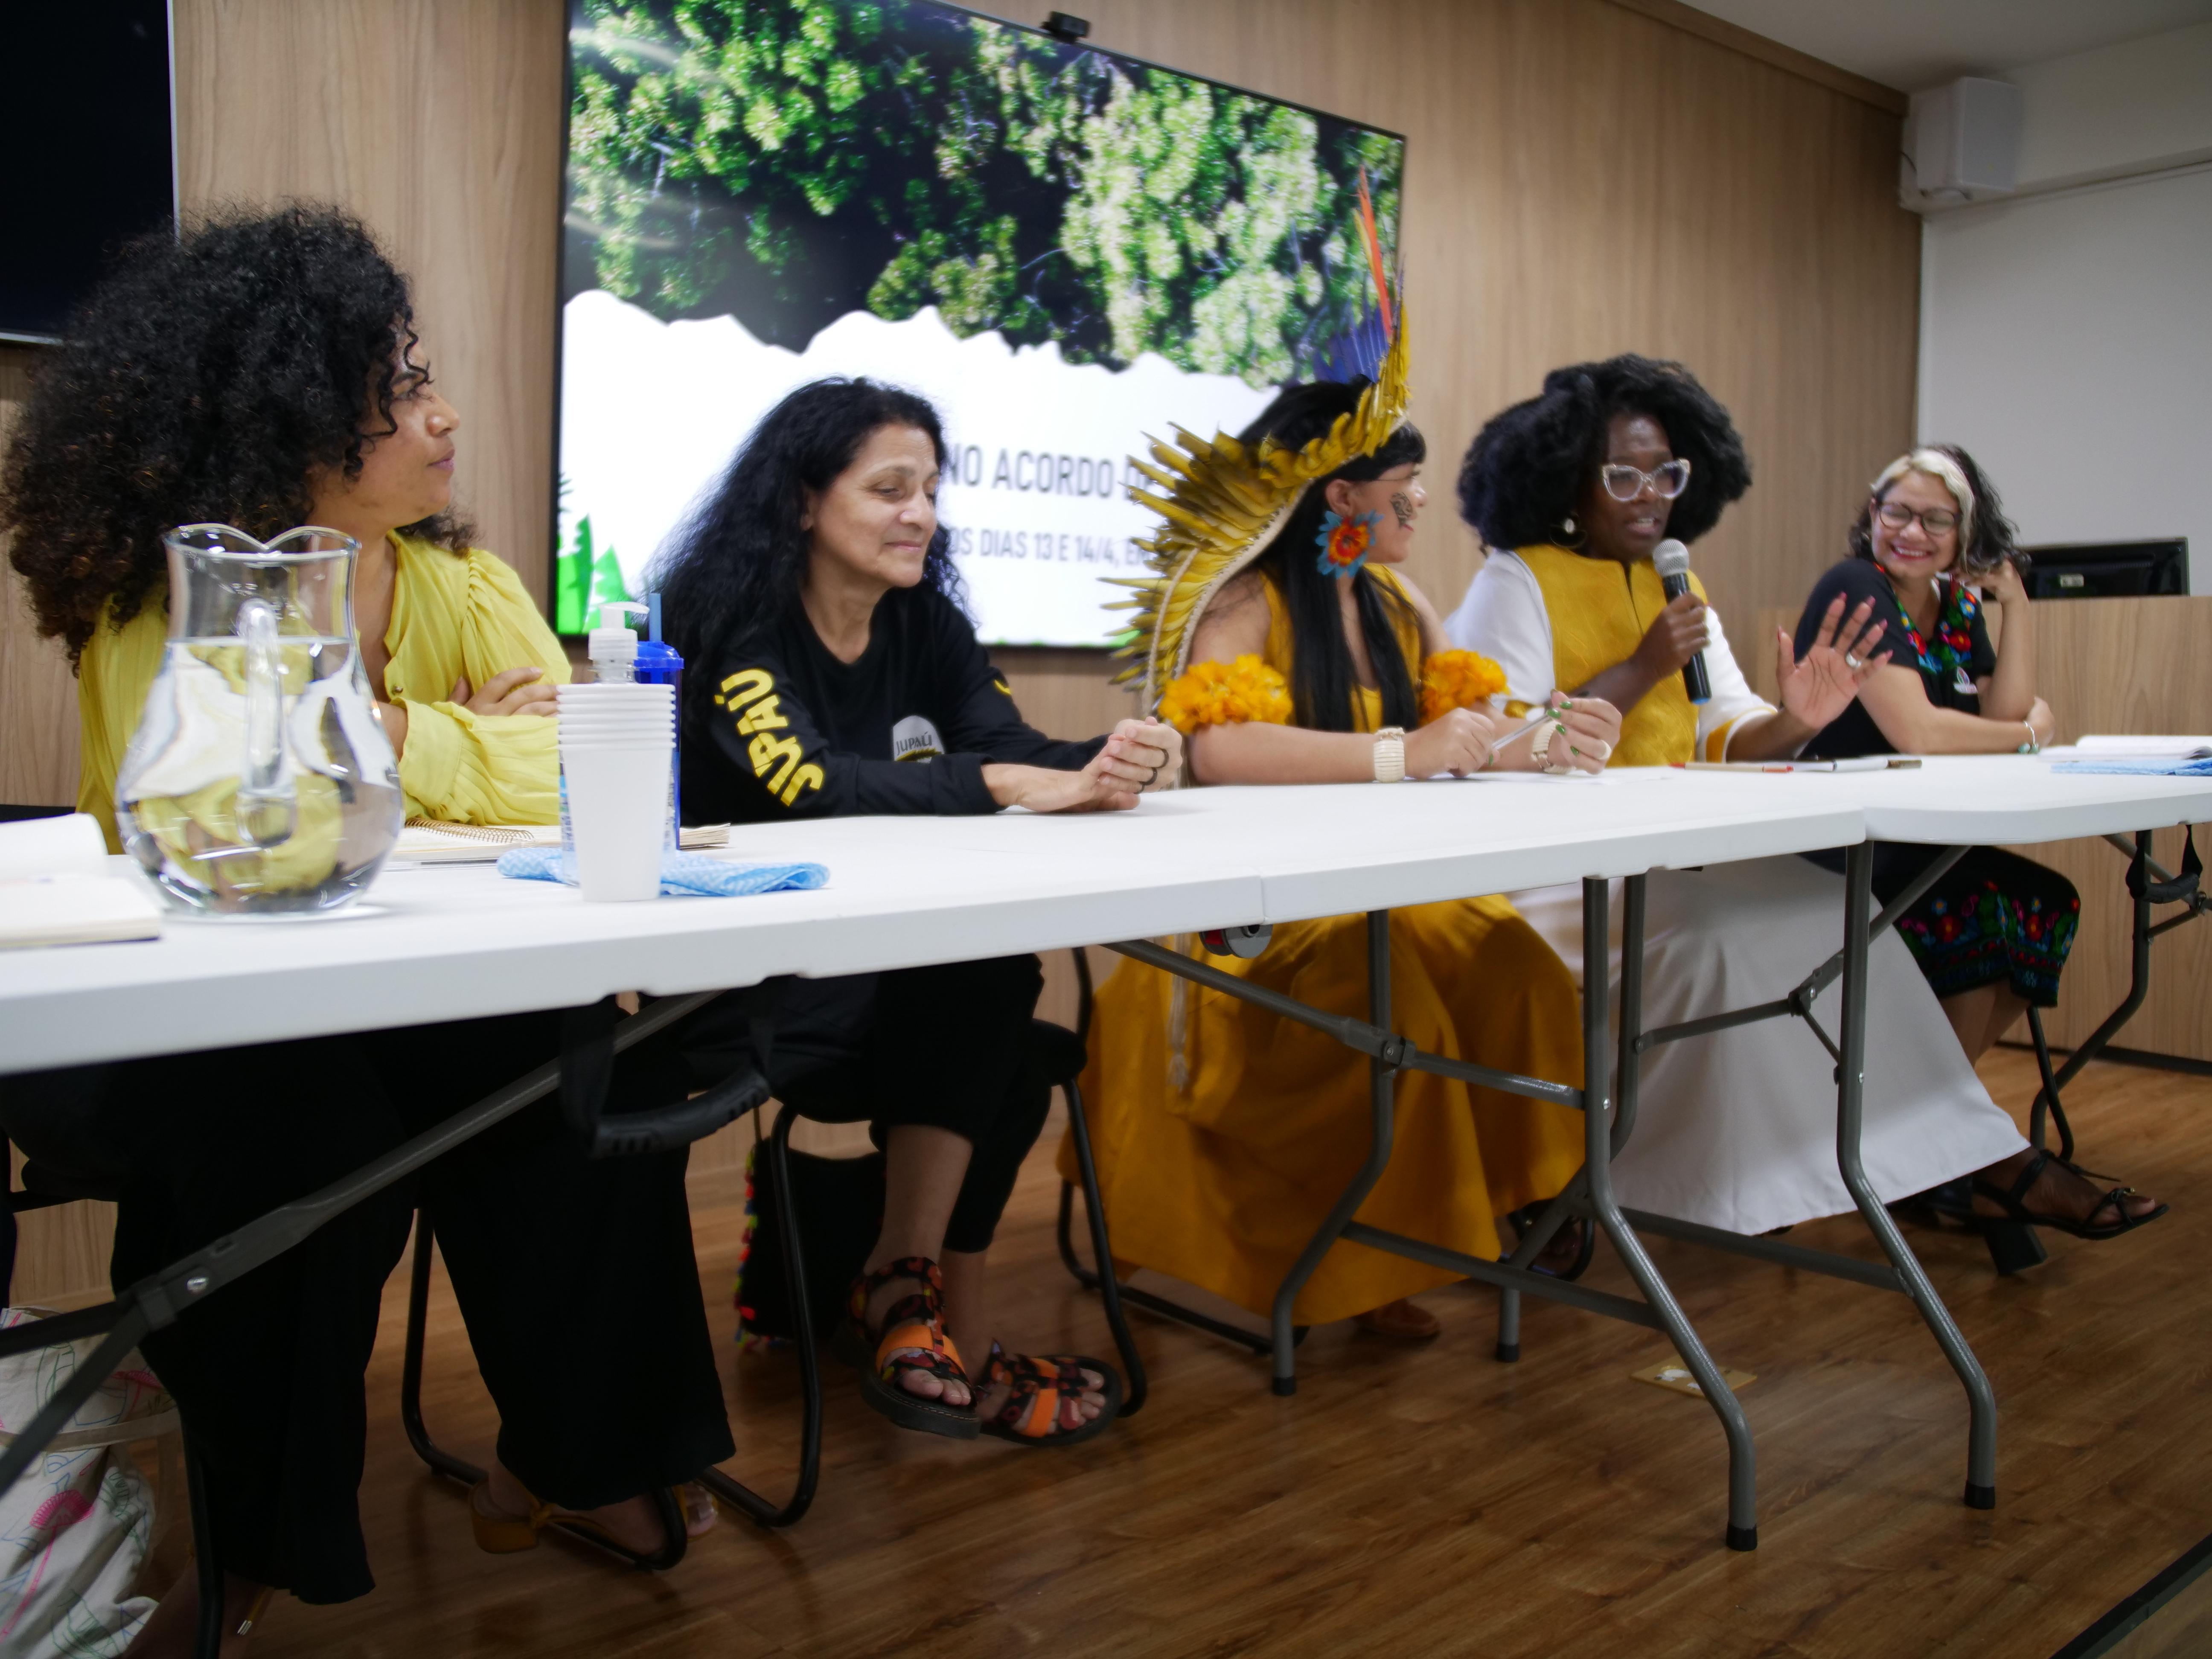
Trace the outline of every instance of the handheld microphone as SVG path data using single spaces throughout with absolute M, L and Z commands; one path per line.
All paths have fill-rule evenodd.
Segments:
M 1691 591 L 1688 575 L 1689 553 L 1685 543 L 1671 538 L 1662 541 L 1654 551 L 1653 566 L 1661 577 L 1669 603 Z M 1702 650 L 1690 658 L 1681 671 L 1687 697 L 1693 705 L 1702 705 L 1711 700 L 1711 687 Z

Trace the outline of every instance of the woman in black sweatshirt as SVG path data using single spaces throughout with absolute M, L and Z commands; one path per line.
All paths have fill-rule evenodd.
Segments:
M 682 793 L 686 817 L 699 822 L 807 816 L 988 813 L 1012 805 L 1047 812 L 1123 809 L 1175 780 L 1182 760 L 1180 734 L 1152 720 L 1124 720 L 1109 736 L 1077 743 L 1050 740 L 1024 722 L 966 617 L 934 498 L 946 451 L 935 410 L 915 395 L 855 379 L 813 382 L 788 395 L 748 439 L 714 495 L 678 536 L 656 571 L 668 634 L 689 663 L 681 722 Z M 786 983 L 778 1011 L 770 1075 L 779 1097 L 816 1116 L 868 1118 L 887 1161 L 884 1224 L 848 1302 L 849 1331 L 872 1358 L 862 1383 L 870 1403 L 901 1426 L 964 1438 L 985 1431 L 1026 1444 L 1071 1444 L 1103 1430 L 1121 1401 L 1121 1379 L 1102 1360 L 1006 1353 L 994 1340 L 985 1297 L 986 1254 L 1021 1163 L 1042 1127 L 1049 1091 L 1022 1063 L 1042 975 L 1034 956 Z M 970 1376 L 955 1340 L 987 1364 Z

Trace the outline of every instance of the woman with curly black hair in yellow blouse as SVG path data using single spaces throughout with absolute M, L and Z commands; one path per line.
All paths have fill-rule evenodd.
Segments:
M 301 522 L 340 529 L 362 545 L 354 592 L 360 642 L 411 813 L 472 821 L 551 821 L 558 799 L 553 686 L 568 678 L 562 652 L 511 568 L 471 544 L 450 509 L 459 422 L 416 355 L 408 285 L 357 222 L 337 211 L 296 206 L 271 215 L 235 214 L 132 247 L 42 370 L 0 475 L 0 518 L 43 633 L 63 640 L 77 670 L 83 744 L 79 802 L 112 836 L 113 778 L 163 654 L 167 606 L 161 533 L 179 522 L 227 521 L 264 538 Z M 249 1620 L 271 1586 L 314 1602 L 347 1600 L 372 1585 L 355 1501 L 365 1445 L 362 1374 L 374 1345 L 381 1293 L 418 1203 L 429 1212 L 502 1425 L 493 1474 L 471 1499 L 477 1541 L 492 1551 L 526 1547 L 550 1518 L 571 1518 L 633 1562 L 668 1565 L 712 1512 L 685 1519 L 672 1490 L 732 1450 L 690 1243 L 682 1154 L 592 1162 L 545 1101 L 343 1216 L 144 1341 L 206 1468 L 214 1547 L 229 1576 L 228 1623 Z M 15 1076 L 0 1081 L 0 1121 L 27 1152 L 59 1170 L 118 1182 L 124 1189 L 111 1273 L 118 1287 L 358 1167 L 558 1052 L 558 1011 Z M 696 1085 L 651 1042 L 625 1055 L 616 1085 L 625 1104 L 679 1097 Z M 189 1652 L 198 1588 L 187 1574 L 138 1634 L 134 1656 Z

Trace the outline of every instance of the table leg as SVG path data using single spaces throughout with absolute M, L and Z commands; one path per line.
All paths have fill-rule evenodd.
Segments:
M 1968 1507 L 1987 1510 L 1995 1506 L 1996 1402 L 1987 1376 L 1864 1173 L 1861 1155 L 1871 899 L 1872 844 L 1863 843 L 1847 848 L 1845 930 L 1837 1150 L 1840 1175 L 1863 1216 L 1967 1391 L 1971 1417 L 1968 1474 L 1964 1497 Z
M 1729 1516 L 1725 1542 L 1732 1550 L 1748 1551 L 1757 1547 L 1755 1448 L 1745 1413 L 1618 1206 L 1611 1186 L 1610 1168 L 1613 1127 L 1607 1114 L 1610 1094 L 1606 1081 L 1613 1060 L 1609 1028 L 1609 887 L 1601 878 L 1583 881 L 1584 1171 L 1590 1212 L 1604 1231 L 1722 1424 L 1729 1450 Z M 1635 939 L 1624 939 L 1624 1025 L 1640 1017 L 1641 927 Z M 1630 918 L 1641 924 L 1640 879 Z
M 1609 1139 L 1610 1155 L 1616 1158 L 1633 1128 L 1638 1096 L 1638 1058 L 1642 1048 L 1640 1018 L 1647 875 L 1638 874 L 1624 880 L 1624 935 L 1620 1026 L 1617 1043 L 1617 1095 Z M 1587 1170 L 1579 1172 L 1546 1209 L 1506 1261 L 1506 1266 L 1528 1270 L 1563 1224 L 1588 1208 Z M 1499 1291 L 1499 1328 L 1495 1356 L 1501 1363 L 1516 1363 L 1520 1356 L 1520 1291 L 1504 1285 Z M 1585 960 L 1585 994 L 1587 997 L 1588 963 Z
M 1298 1294 L 1387 1169 L 1393 1146 L 1396 1037 L 1383 1044 L 1383 1052 L 1370 1056 L 1371 1138 L 1368 1158 L 1294 1264 L 1277 1291 L 1272 1310 L 1273 1389 L 1277 1395 L 1296 1394 L 1292 1310 Z M 1369 969 L 1369 1018 L 1371 1024 L 1388 1032 L 1391 1021 L 1389 910 L 1376 910 L 1366 914 Z
M 2130 868 L 2131 951 L 2130 989 L 2123 1000 L 2088 1037 L 2081 1041 L 2054 1077 L 2051 1071 L 2048 1047 L 2043 1037 L 2039 1012 L 2031 1007 L 2028 1012 L 2044 1084 L 2032 1105 L 2028 1140 L 2038 1148 L 2044 1146 L 2047 1112 L 2057 1110 L 2062 1131 L 2062 1157 L 2070 1158 L 2073 1152 L 2072 1136 L 2060 1103 L 2060 1093 L 2136 1013 L 2147 997 L 2150 971 L 2150 947 L 2153 933 L 2147 865 L 2152 845 L 2151 831 L 2137 831 Z

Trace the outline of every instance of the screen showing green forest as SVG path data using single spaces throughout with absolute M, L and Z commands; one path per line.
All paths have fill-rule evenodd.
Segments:
M 1375 307 L 1378 270 L 1395 263 L 1404 143 L 1394 135 L 921 0 L 571 0 L 555 623 L 577 632 L 595 605 L 638 592 L 659 550 L 766 410 L 795 386 L 826 374 L 866 374 L 923 392 L 944 416 L 950 451 L 939 505 L 982 636 L 994 643 L 1105 645 L 1115 628 L 1101 577 L 1133 572 L 1146 518 L 1121 492 L 1148 433 L 1241 428 L 1285 381 L 1310 376 Z

